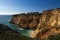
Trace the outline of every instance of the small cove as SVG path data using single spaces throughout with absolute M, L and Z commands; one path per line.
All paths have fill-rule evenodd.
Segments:
M 29 37 L 30 37 L 30 34 L 32 30 L 28 29 L 23 29 L 14 24 L 9 23 L 9 19 L 13 16 L 10 15 L 1 15 L 0 18 L 0 24 L 2 24 L 6 25 L 11 29 L 18 32 L 23 35 Z

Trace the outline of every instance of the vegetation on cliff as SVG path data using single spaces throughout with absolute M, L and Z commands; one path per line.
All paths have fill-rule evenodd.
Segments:
M 45 40 L 60 40 L 60 33 L 56 35 L 51 35 Z

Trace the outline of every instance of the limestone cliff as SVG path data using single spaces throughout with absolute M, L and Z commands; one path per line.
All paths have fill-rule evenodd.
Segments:
M 31 36 L 32 38 L 35 38 L 37 35 L 38 33 L 38 37 L 42 38 L 40 39 L 47 38 L 49 35 L 54 34 L 60 33 L 60 8 L 58 8 L 56 9 L 46 10 L 41 13 L 36 12 L 32 12 L 27 14 L 23 14 L 13 15 L 13 16 L 10 22 L 19 26 L 23 28 L 25 28 L 36 29 L 32 31 Z M 33 35 L 34 36 L 32 36 L 32 35 Z
M 60 33 L 60 8 L 56 9 L 47 10 L 43 11 L 40 17 L 40 20 L 38 26 L 36 30 L 32 31 L 31 37 L 33 38 L 37 36 L 38 35 L 41 39 L 46 38 L 50 35 L 56 34 L 55 35 L 59 33 Z M 32 37 L 32 35 L 33 35 L 33 36 Z
M 40 16 L 41 14 L 37 12 L 30 12 L 32 13 L 22 14 L 13 15 L 11 21 L 9 22 L 17 25 L 20 27 L 25 28 L 36 29 L 40 19 Z

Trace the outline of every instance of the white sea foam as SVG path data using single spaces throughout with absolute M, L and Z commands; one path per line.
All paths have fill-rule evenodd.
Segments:
M 17 29 L 21 30 L 23 30 L 25 29 L 19 28 Z

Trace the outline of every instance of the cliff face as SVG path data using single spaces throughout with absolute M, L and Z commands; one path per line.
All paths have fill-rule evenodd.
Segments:
M 50 35 L 56 34 L 55 35 L 59 33 L 60 33 L 60 9 L 58 8 L 59 9 L 54 9 L 43 11 L 40 17 L 40 20 L 38 26 L 36 30 L 32 31 L 31 37 L 33 38 L 37 36 L 38 35 L 41 39 L 46 38 Z M 32 37 L 32 35 L 33 35 L 33 36 Z
M 51 26 L 49 27 L 53 26 L 57 26 L 55 27 L 60 26 L 60 9 L 51 9 L 53 10 L 49 10 L 43 11 L 40 19 L 40 22 L 39 22 L 42 26 L 40 27 L 48 27 Z
M 42 27 L 48 26 L 51 25 L 50 21 L 51 19 L 52 21 L 51 22 L 55 20 L 52 19 L 56 19 L 57 15 L 56 11 L 57 13 L 59 9 L 54 10 L 52 9 L 53 10 L 48 10 L 44 11 L 41 13 L 36 12 L 32 12 L 27 14 L 21 14 L 13 15 L 11 21 L 10 22 L 19 26 L 23 28 L 25 28 L 36 29 L 39 23 L 43 26 Z
M 14 15 L 13 16 L 10 22 L 19 26 L 23 28 L 27 28 L 34 29 L 36 30 L 33 30 L 33 33 L 32 31 L 31 36 L 32 38 L 36 37 L 37 33 L 38 35 L 42 40 L 42 38 L 46 38 L 50 35 L 53 34 L 60 33 L 60 8 L 58 8 L 56 9 L 46 10 L 41 13 L 35 12 L 26 14 Z M 32 37 L 32 35 L 33 35 L 33 36 Z
M 40 15 L 42 15 L 37 12 L 30 12 L 32 13 L 24 14 L 13 15 L 11 21 L 9 22 L 17 25 L 20 27 L 25 28 L 36 29 L 40 19 Z

